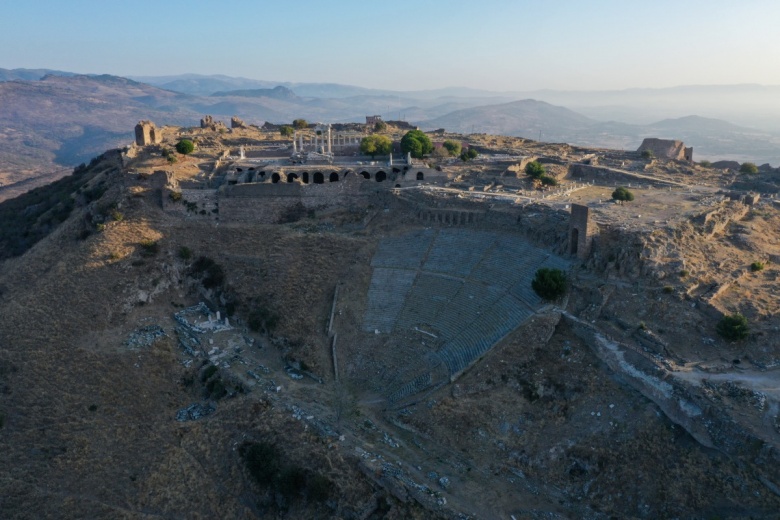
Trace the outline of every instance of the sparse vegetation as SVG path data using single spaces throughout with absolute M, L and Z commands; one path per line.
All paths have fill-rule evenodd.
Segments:
M 189 248 L 185 246 L 181 246 L 179 249 L 178 254 L 179 258 L 186 261 L 192 258 L 192 250 Z
M 420 159 L 425 155 L 431 153 L 434 147 L 429 137 L 423 132 L 419 130 L 411 130 L 404 135 L 401 140 L 401 149 L 403 153 L 411 153 L 412 157 Z
M 531 177 L 537 179 L 546 173 L 546 171 L 542 164 L 536 161 L 532 161 L 526 165 L 525 169 L 525 173 Z
M 641 157 L 647 160 L 651 160 L 655 158 L 655 155 L 652 150 L 646 149 L 641 152 Z
M 389 137 L 382 135 L 370 135 L 362 138 L 360 145 L 360 150 L 362 154 L 370 155 L 373 159 L 377 154 L 381 155 L 385 155 L 389 154 L 392 148 L 392 142 Z
M 180 192 L 173 191 L 169 193 L 169 199 L 173 202 L 178 202 L 182 200 L 182 193 Z
M 256 305 L 250 312 L 247 318 L 247 324 L 250 329 L 255 332 L 267 333 L 271 333 L 278 323 L 279 319 L 278 315 L 266 305 Z
M 194 143 L 188 139 L 181 139 L 176 145 L 176 149 L 179 154 L 186 155 L 191 153 L 194 151 L 195 147 Z
M 764 263 L 759 261 L 756 261 L 751 263 L 750 267 L 752 272 L 756 272 L 760 271 L 764 269 L 765 265 Z
M 373 130 L 375 131 L 373 132 L 383 132 L 388 129 L 387 128 L 387 124 L 383 121 L 377 121 L 374 126 Z
M 532 282 L 532 289 L 542 298 L 549 301 L 554 301 L 560 298 L 565 294 L 567 287 L 567 279 L 566 275 L 562 270 L 549 268 L 542 268 L 537 270 L 534 278 Z
M 739 169 L 739 172 L 745 174 L 754 174 L 758 173 L 758 168 L 754 163 L 750 162 L 744 162 L 746 163 L 742 163 Z
M 670 294 L 674 292 L 674 287 L 670 285 L 667 285 L 663 287 L 663 292 L 667 294 Z
M 710 161 L 706 160 L 703 160 L 699 162 L 699 166 L 703 167 L 704 168 L 711 168 L 712 164 Z
M 619 187 L 613 191 L 612 196 L 613 199 L 619 202 L 632 201 L 635 199 L 633 193 L 624 187 Z
M 737 313 L 729 316 L 724 316 L 717 325 L 716 330 L 722 337 L 728 340 L 735 341 L 745 339 L 749 334 L 749 327 L 747 318 L 741 314 Z
M 280 135 L 283 137 L 290 137 L 294 135 L 294 128 L 290 126 L 286 125 L 285 125 L 280 128 Z
M 679 272 L 679 276 L 682 278 L 686 277 L 690 274 L 688 270 L 684 269 Z
M 553 177 L 549 175 L 545 174 L 543 174 L 538 178 L 541 183 L 546 186 L 554 186 L 558 185 L 558 180 Z

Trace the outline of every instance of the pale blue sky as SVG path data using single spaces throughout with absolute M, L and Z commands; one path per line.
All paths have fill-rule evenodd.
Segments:
M 0 68 L 49 68 L 79 72 L 123 75 L 220 74 L 278 81 L 343 83 L 368 87 L 407 90 L 460 86 L 497 90 L 527 90 L 545 88 L 576 90 L 663 87 L 690 84 L 780 83 L 780 0 L 653 0 L 638 2 L 631 0 L 482 0 L 465 2 L 430 0 L 359 1 L 355 0 L 281 0 L 271 1 L 141 0 L 117 2 L 113 0 L 0 0 Z

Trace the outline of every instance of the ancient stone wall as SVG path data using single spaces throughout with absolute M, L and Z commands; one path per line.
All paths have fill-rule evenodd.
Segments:
M 645 138 L 637 151 L 641 153 L 645 151 L 650 151 L 655 157 L 675 160 L 688 161 L 692 161 L 693 147 L 686 148 L 683 142 L 678 140 L 670 140 L 654 138 Z
M 162 130 L 157 128 L 153 122 L 149 121 L 140 121 L 135 127 L 135 141 L 138 146 L 145 146 L 153 144 L 158 144 L 162 142 Z
M 593 236 L 597 229 L 596 225 L 591 221 L 589 210 L 587 206 L 572 203 L 569 227 L 569 254 L 575 255 L 581 259 L 586 259 L 589 255 Z

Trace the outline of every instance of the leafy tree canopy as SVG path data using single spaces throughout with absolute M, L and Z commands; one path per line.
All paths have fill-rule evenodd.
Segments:
M 561 269 L 541 268 L 536 273 L 532 283 L 533 290 L 542 298 L 549 301 L 553 301 L 558 299 L 566 293 L 567 278 L 565 273 Z
M 717 332 L 726 339 L 734 341 L 743 339 L 747 337 L 749 333 L 748 321 L 746 317 L 738 313 L 730 316 L 724 316 L 720 321 L 716 327 Z
M 295 129 L 304 129 L 308 128 L 309 124 L 308 123 L 305 119 L 295 119 L 292 124 Z
M 539 178 L 546 173 L 543 165 L 537 161 L 532 161 L 526 165 L 525 169 L 525 173 L 530 176 L 534 178 Z
M 619 201 L 634 201 L 634 194 L 624 187 L 618 187 L 612 194 L 612 199 Z
M 361 153 L 369 155 L 373 157 L 378 154 L 381 155 L 386 155 L 390 153 L 392 149 L 392 142 L 389 137 L 382 135 L 371 135 L 361 139 L 360 149 Z
M 289 137 L 294 135 L 294 131 L 293 127 L 285 125 L 280 128 L 280 132 L 281 136 L 285 137 Z
M 181 139 L 176 145 L 176 150 L 181 154 L 185 155 L 189 154 L 193 152 L 195 148 L 194 144 L 191 140 L 185 139 Z
M 425 155 L 431 153 L 434 147 L 429 137 L 423 132 L 419 130 L 411 130 L 405 134 L 401 140 L 401 150 L 405 153 L 411 153 L 412 157 L 420 159 Z

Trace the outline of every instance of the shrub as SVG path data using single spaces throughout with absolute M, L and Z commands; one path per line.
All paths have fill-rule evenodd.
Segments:
M 294 129 L 290 126 L 285 125 L 280 128 L 280 135 L 283 137 L 290 137 L 294 135 Z
M 223 268 L 213 260 L 204 256 L 200 256 L 193 264 L 191 268 L 191 273 L 196 276 L 203 276 L 202 285 L 208 289 L 215 288 L 223 284 L 225 275 Z
M 176 150 L 181 154 L 186 155 L 191 153 L 194 151 L 195 147 L 194 143 L 190 140 L 186 139 L 181 139 L 176 145 Z
M 182 260 L 189 260 L 192 256 L 192 250 L 185 246 L 182 246 L 179 248 L 178 255 Z
M 178 162 L 178 160 L 176 156 L 174 155 L 168 155 L 166 159 L 169 164 L 173 164 Z
M 289 499 L 301 494 L 306 488 L 306 472 L 301 468 L 297 466 L 287 466 L 279 474 L 276 482 L 276 486 L 278 490 L 284 497 Z
M 250 329 L 255 332 L 271 332 L 278 323 L 279 319 L 278 315 L 273 311 L 265 306 L 258 306 L 251 311 L 247 319 L 247 324 Z
M 690 274 L 688 270 L 684 269 L 680 271 L 679 274 L 680 277 L 683 278 L 689 275 Z
M 565 294 L 566 290 L 567 282 L 566 274 L 562 270 L 549 268 L 542 268 L 537 270 L 534 278 L 532 282 L 532 289 L 542 298 L 549 301 L 553 301 L 558 299 Z
M 204 371 L 201 377 L 201 381 L 205 383 L 207 381 L 216 373 L 218 369 L 215 365 L 209 365 Z
M 554 186 L 558 185 L 558 181 L 553 177 L 546 174 L 544 174 L 539 177 L 539 179 L 543 185 L 550 186 Z
M 383 132 L 387 129 L 387 125 L 385 122 L 381 121 L 377 121 L 374 126 L 374 131 L 377 132 Z
M 713 165 L 712 164 L 710 161 L 706 160 L 703 160 L 699 162 L 700 167 L 709 168 Z
M 532 161 L 526 165 L 525 169 L 525 173 L 530 176 L 534 178 L 539 178 L 546 173 L 546 172 L 542 164 L 537 161 Z
M 462 146 L 460 142 L 451 140 L 447 140 L 442 144 L 443 148 L 447 150 L 448 154 L 451 156 L 459 156 L 462 150 Z
M 308 128 L 309 124 L 308 123 L 305 119 L 295 119 L 292 124 L 295 129 L 304 129 Z
M 169 193 L 169 199 L 173 202 L 178 202 L 182 200 L 182 193 L 180 192 L 173 192 L 173 191 Z
M 748 162 L 744 162 L 740 167 L 739 172 L 745 174 L 754 174 L 758 173 L 758 169 L 756 165 L 754 163 Z
M 674 292 L 674 290 L 673 286 L 668 285 L 663 287 L 663 292 L 667 294 L 670 294 Z
M 149 240 L 144 240 L 140 242 L 141 252 L 140 250 L 141 256 L 148 257 L 152 257 L 156 255 L 159 251 L 159 245 L 157 241 Z
M 316 474 L 309 477 L 307 484 L 308 492 L 308 496 L 312 501 L 323 502 L 327 500 L 330 494 L 332 486 L 332 482 L 326 477 L 322 475 Z
M 259 485 L 268 486 L 272 485 L 280 469 L 280 462 L 281 456 L 279 451 L 274 444 L 264 442 L 257 443 L 245 443 L 239 448 L 239 452 L 252 477 Z
M 764 269 L 765 265 L 763 262 L 757 261 L 752 263 L 750 267 L 752 272 L 755 272 L 760 271 Z
M 392 149 L 392 142 L 390 138 L 384 135 L 370 135 L 362 138 L 360 145 L 360 150 L 362 154 L 370 155 L 373 159 L 376 154 L 382 155 L 386 155 L 390 153 Z
M 612 194 L 612 199 L 623 202 L 624 201 L 634 201 L 634 194 L 624 187 L 618 187 Z
M 641 157 L 645 159 L 651 160 L 652 159 L 656 157 L 652 151 L 653 150 L 643 150 L 641 153 Z
M 748 321 L 746 317 L 738 313 L 728 316 L 724 316 L 716 326 L 716 331 L 724 338 L 732 341 L 741 340 L 747 337 L 749 333 Z
M 124 219 L 124 215 L 120 212 L 117 210 L 112 210 L 111 214 L 111 218 L 115 221 L 119 222 L 123 220 Z

